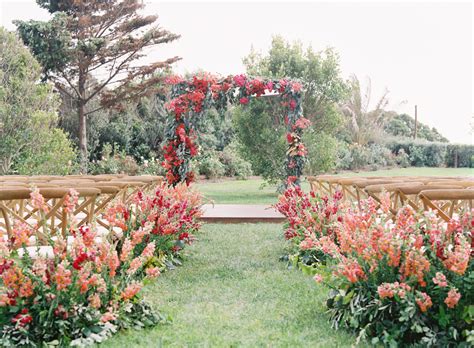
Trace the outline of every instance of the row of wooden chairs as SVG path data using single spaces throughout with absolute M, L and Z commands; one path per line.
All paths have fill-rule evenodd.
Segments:
M 361 200 L 371 197 L 380 204 L 382 203 L 382 194 L 387 193 L 390 197 L 390 211 L 395 215 L 399 208 L 407 204 L 411 206 L 416 210 L 435 210 L 439 217 L 446 221 L 450 220 L 454 214 L 467 209 L 472 209 L 474 197 L 474 177 L 444 177 L 422 176 L 376 177 L 355 177 L 351 178 L 332 176 L 307 177 L 312 190 L 323 195 L 332 195 L 337 191 L 342 192 L 344 199 L 357 202 L 360 206 Z
M 52 229 L 60 231 L 63 236 L 67 236 L 67 230 L 70 223 L 66 217 L 71 216 L 75 217 L 78 226 L 94 222 L 105 232 L 111 228 L 103 215 L 107 208 L 114 202 L 122 202 L 128 205 L 138 191 L 148 192 L 162 183 L 162 177 L 152 176 L 98 175 L 94 176 L 0 176 L 0 235 L 5 234 L 10 238 L 14 227 L 13 221 L 22 223 L 37 230 L 37 242 L 43 242 L 45 237 L 44 232 Z M 65 201 L 70 193 L 70 188 L 78 192 L 78 203 L 74 211 L 69 216 L 66 210 Z M 36 207 L 31 197 L 32 188 L 36 188 L 43 197 L 48 213 L 44 213 Z

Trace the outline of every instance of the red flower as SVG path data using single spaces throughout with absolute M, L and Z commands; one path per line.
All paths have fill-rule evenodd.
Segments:
M 293 138 L 292 134 L 291 133 L 287 133 L 287 141 L 288 143 L 292 143 L 294 139 Z
M 79 270 L 82 268 L 81 265 L 82 263 L 86 261 L 88 257 L 86 253 L 83 252 L 78 255 L 78 257 L 74 260 L 73 264 L 73 268 L 77 270 Z
M 189 234 L 186 232 L 184 232 L 179 235 L 179 240 L 185 240 L 189 239 Z
M 291 110 L 294 110 L 295 109 L 297 104 L 295 100 L 293 99 L 292 98 L 289 104 Z
M 19 324 L 19 326 L 25 326 L 33 321 L 33 320 L 32 316 L 28 315 L 28 309 L 24 308 L 22 311 L 13 318 L 12 318 L 11 322 L 14 324 Z
M 237 86 L 242 87 L 245 85 L 246 80 L 246 76 L 242 74 L 243 75 L 237 75 L 233 77 L 234 82 Z
M 272 81 L 268 81 L 266 85 L 266 89 L 270 92 L 273 92 L 273 83 Z
M 241 97 L 243 98 L 240 98 L 240 103 L 243 104 L 248 104 L 249 102 L 249 98 L 245 97 Z
M 258 79 L 255 79 L 251 81 L 251 85 L 250 92 L 251 94 L 255 94 L 258 96 L 256 97 L 263 95 L 265 92 L 266 86 L 262 81 Z
M 181 142 L 185 142 L 186 138 L 186 132 L 184 126 L 184 124 L 180 124 L 176 129 L 176 134 Z

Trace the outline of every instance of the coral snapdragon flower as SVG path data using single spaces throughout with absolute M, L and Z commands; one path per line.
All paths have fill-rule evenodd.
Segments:
M 457 304 L 459 301 L 461 297 L 461 294 L 457 291 L 458 290 L 454 288 L 449 291 L 445 301 L 444 301 L 448 308 L 454 308 Z

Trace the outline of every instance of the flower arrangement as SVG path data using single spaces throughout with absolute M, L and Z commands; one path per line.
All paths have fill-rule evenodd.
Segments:
M 287 218 L 284 235 L 287 240 L 291 241 L 291 254 L 289 258 L 294 265 L 300 264 L 309 266 L 315 263 L 325 263 L 329 252 L 324 248 L 316 248 L 315 243 L 322 247 L 323 244 L 327 245 L 329 241 L 333 242 L 337 237 L 336 232 L 336 223 L 342 219 L 341 213 L 343 210 L 342 193 L 338 192 L 330 199 L 326 196 L 322 197 L 315 195 L 313 191 L 309 194 L 304 193 L 299 186 L 290 185 L 280 197 L 278 203 L 274 206 L 279 212 Z
M 440 223 L 438 217 L 432 212 L 416 212 L 410 207 L 402 207 L 396 217 L 392 217 L 386 204 L 377 210 L 375 202 L 369 199 L 359 207 L 346 207 L 338 217 L 329 221 L 334 235 L 329 239 L 326 235 L 306 233 L 300 247 L 325 255 L 324 262 L 313 263 L 310 270 L 317 282 L 322 282 L 331 288 L 327 304 L 334 328 L 345 327 L 357 332 L 360 338 L 370 339 L 373 344 L 391 346 L 413 344 L 427 346 L 467 346 L 474 343 L 474 273 L 473 250 L 474 212 L 467 212 L 447 223 Z M 309 195 L 302 194 L 300 201 L 311 200 Z M 283 206 L 288 200 L 284 195 L 279 201 Z M 306 218 L 304 224 L 313 222 Z M 300 212 L 297 216 L 305 216 Z
M 164 183 L 156 188 L 154 195 L 149 196 L 140 192 L 134 197 L 132 206 L 126 207 L 120 204 L 109 208 L 107 218 L 111 225 L 121 227 L 122 233 L 117 243 L 117 251 L 131 253 L 130 247 L 134 246 L 134 257 L 139 257 L 140 253 L 149 251 L 152 257 L 148 260 L 148 264 L 161 268 L 173 268 L 175 264 L 180 264 L 181 253 L 185 247 L 194 241 L 194 233 L 202 226 L 198 219 L 202 214 L 202 197 L 200 193 L 190 189 L 184 183 L 173 187 Z M 147 248 L 151 242 L 155 247 L 154 252 Z
M 200 197 L 181 186 L 170 188 L 159 186 L 153 198 L 138 192 L 134 205 L 126 206 L 119 204 L 109 209 L 107 217 L 113 226 L 121 228 L 122 233 L 111 233 L 107 236 L 100 235 L 94 226 L 75 227 L 72 213 L 77 202 L 77 195 L 72 191 L 65 203 L 65 209 L 70 215 L 70 235 L 67 239 L 52 229 L 46 235 L 47 245 L 35 246 L 32 242 L 37 230 L 18 224 L 9 240 L 0 239 L 0 345 L 5 347 L 54 345 L 65 346 L 83 346 L 101 342 L 122 328 L 140 328 L 154 325 L 163 320 L 162 316 L 143 301 L 140 294 L 144 284 L 159 275 L 164 266 L 156 263 L 157 257 L 171 252 L 178 252 L 179 241 L 186 243 L 192 240 L 191 233 L 200 228 L 195 219 L 199 216 Z M 36 190 L 32 194 L 32 203 L 45 213 L 47 208 L 40 194 Z M 161 241 L 159 236 L 173 235 L 171 246 Z M 136 219 L 129 218 L 132 211 L 136 212 Z
M 285 164 L 287 176 L 290 182 L 297 184 L 302 173 L 306 152 L 305 147 L 301 140 L 302 131 L 309 126 L 310 122 L 302 116 L 302 85 L 298 82 L 293 82 L 285 79 L 277 80 L 265 80 L 244 75 L 229 76 L 222 79 L 209 74 L 200 74 L 189 80 L 185 80 L 178 76 L 170 76 L 166 81 L 171 87 L 171 100 L 165 105 L 173 117 L 173 121 L 168 128 L 167 133 L 168 143 L 164 146 L 165 160 L 162 165 L 167 171 L 167 179 L 169 184 L 174 185 L 180 182 L 184 182 L 188 184 L 194 180 L 194 175 L 190 168 L 190 159 L 198 154 L 195 142 L 195 130 L 205 110 L 215 106 L 219 110 L 225 110 L 228 103 L 248 104 L 251 97 L 259 97 L 267 93 L 280 95 L 283 104 L 288 110 L 284 118 L 285 123 L 288 129 L 288 150 Z

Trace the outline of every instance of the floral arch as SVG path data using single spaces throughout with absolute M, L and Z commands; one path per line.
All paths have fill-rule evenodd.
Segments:
M 186 80 L 178 76 L 170 77 L 166 79 L 167 84 L 171 85 L 171 100 L 165 105 L 171 116 L 166 132 L 167 142 L 164 148 L 164 161 L 162 165 L 167 171 L 166 177 L 169 184 L 174 185 L 180 182 L 185 182 L 189 185 L 194 179 L 194 174 L 190 167 L 190 160 L 199 153 L 195 144 L 196 136 L 196 128 L 205 110 L 214 107 L 219 111 L 225 111 L 229 103 L 247 104 L 251 98 L 272 95 L 280 97 L 282 105 L 287 107 L 284 117 L 284 121 L 287 126 L 287 134 L 288 148 L 285 163 L 287 181 L 298 185 L 305 161 L 306 151 L 305 147 L 301 140 L 302 131 L 311 123 L 303 117 L 302 105 L 303 93 L 301 83 L 285 79 L 281 80 L 253 78 L 243 75 L 230 76 L 221 78 L 208 74 L 202 74 Z

